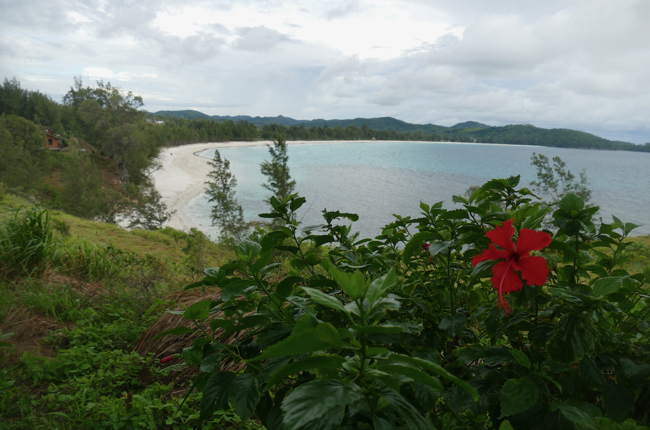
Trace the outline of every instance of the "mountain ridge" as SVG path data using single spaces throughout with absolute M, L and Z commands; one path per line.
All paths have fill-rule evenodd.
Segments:
M 185 110 L 181 111 L 157 111 L 154 115 L 188 119 L 202 119 L 218 121 L 247 121 L 264 130 L 271 126 L 275 131 L 282 132 L 290 139 L 304 129 L 319 128 L 325 129 L 355 127 L 362 130 L 372 130 L 402 133 L 417 133 L 419 137 L 415 140 L 453 140 L 483 143 L 498 143 L 588 149 L 624 150 L 650 152 L 650 143 L 639 145 L 628 142 L 609 140 L 587 132 L 564 128 L 547 129 L 527 124 L 511 124 L 503 126 L 491 126 L 475 121 L 465 121 L 449 127 L 432 124 L 413 124 L 392 117 L 341 119 L 327 120 L 323 119 L 299 120 L 279 115 L 275 117 L 255 117 L 244 115 L 231 116 L 207 115 L 195 110 Z M 288 134 L 282 131 L 282 127 L 287 128 Z

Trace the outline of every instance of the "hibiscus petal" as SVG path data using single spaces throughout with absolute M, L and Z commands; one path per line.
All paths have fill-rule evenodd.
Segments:
M 551 234 L 544 232 L 540 232 L 529 229 L 522 229 L 519 234 L 517 241 L 517 253 L 520 257 L 524 257 L 528 256 L 529 252 L 533 250 L 540 250 L 547 246 L 551 243 Z
M 501 294 L 506 294 L 510 292 L 520 290 L 523 286 L 521 279 L 512 269 L 513 264 L 512 260 L 509 262 L 505 261 L 499 262 L 492 267 L 492 272 L 493 276 L 491 279 L 494 288 Z
M 511 253 L 515 253 L 515 248 L 514 244 L 511 239 L 515 232 L 513 225 L 513 220 L 509 219 L 502 223 L 501 227 L 496 227 L 490 231 L 486 232 L 486 236 L 495 244 L 499 246 L 503 249 Z
M 484 250 L 483 253 L 477 256 L 473 257 L 472 261 L 472 265 L 475 266 L 479 263 L 488 260 L 504 259 L 510 256 L 509 252 L 497 249 L 493 244 L 490 244 L 488 249 Z
M 546 261 L 542 256 L 532 256 L 530 257 L 523 257 L 514 262 L 513 265 L 514 269 L 521 272 L 521 277 L 526 281 L 528 285 L 535 285 L 540 286 L 546 283 L 549 272 Z

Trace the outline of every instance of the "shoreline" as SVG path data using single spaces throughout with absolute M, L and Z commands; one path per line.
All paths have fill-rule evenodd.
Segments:
M 211 170 L 208 164 L 209 159 L 199 156 L 198 153 L 209 149 L 260 146 L 272 144 L 270 140 L 263 141 L 237 141 L 189 144 L 162 148 L 156 160 L 161 164 L 161 168 L 151 174 L 154 186 L 161 196 L 169 211 L 176 211 L 167 224 L 167 226 L 187 232 L 190 228 L 197 228 L 205 231 L 205 226 L 198 225 L 192 217 L 186 210 L 189 204 L 202 194 L 203 194 L 207 177 Z M 295 141 L 287 141 L 287 145 L 353 143 L 380 143 L 389 141 L 354 140 L 312 141 L 299 140 Z M 463 142 L 439 142 L 417 141 L 422 143 L 465 144 L 476 144 Z M 211 230 L 217 228 L 210 226 Z

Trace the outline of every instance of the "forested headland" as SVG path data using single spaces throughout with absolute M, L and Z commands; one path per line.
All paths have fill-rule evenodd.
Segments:
M 489 143 L 498 143 L 584 149 L 595 149 L 641 151 L 650 151 L 650 142 L 643 145 L 636 145 L 630 142 L 612 141 L 585 132 L 568 129 L 546 129 L 528 125 L 511 125 L 495 127 L 473 121 L 463 122 L 450 127 L 431 124 L 413 124 L 390 117 L 374 118 L 360 118 L 345 120 L 298 120 L 284 116 L 270 117 L 234 116 L 209 116 L 197 111 L 186 110 L 182 111 L 158 111 L 156 115 L 167 118 L 179 118 L 221 121 L 247 121 L 259 127 L 261 137 L 273 139 L 278 132 L 290 140 L 351 140 L 360 139 L 426 141 L 443 141 Z
M 149 174 L 157 167 L 153 161 L 161 147 L 200 142 L 219 142 L 233 140 L 252 140 L 258 136 L 256 125 L 243 121 L 216 122 L 211 120 L 168 119 L 163 124 L 157 123 L 142 109 L 144 102 L 141 97 L 100 81 L 94 87 L 84 86 L 80 79 L 76 79 L 62 101 L 58 102 L 43 93 L 22 88 L 15 78 L 5 80 L 0 89 L 0 183 L 12 190 L 33 195 L 50 206 L 87 219 L 97 218 L 107 221 L 114 221 L 118 214 L 157 205 L 157 194 L 149 180 Z M 46 146 L 46 128 L 61 141 L 60 151 L 47 151 Z

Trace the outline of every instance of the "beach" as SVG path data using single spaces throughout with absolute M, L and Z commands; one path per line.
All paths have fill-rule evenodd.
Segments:
M 254 146 L 262 146 L 273 143 L 272 141 L 232 142 L 191 144 L 174 147 L 163 148 L 156 159 L 162 167 L 151 175 L 155 187 L 160 194 L 169 211 L 176 211 L 166 226 L 180 230 L 187 231 L 191 228 L 201 228 L 186 210 L 189 203 L 204 192 L 206 179 L 211 169 L 208 163 L 209 159 L 196 155 L 206 149 Z M 368 142 L 367 141 L 287 141 L 287 145 Z

